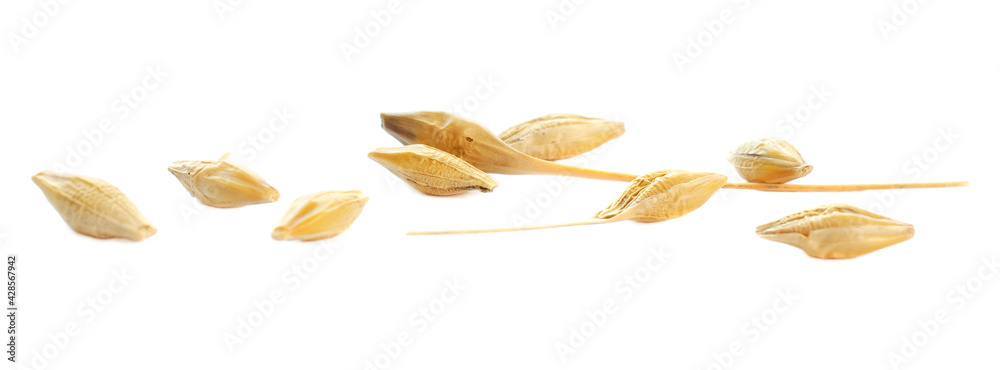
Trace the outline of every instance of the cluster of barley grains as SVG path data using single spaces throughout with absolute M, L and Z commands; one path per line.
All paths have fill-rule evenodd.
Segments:
M 621 122 L 570 114 L 550 114 L 515 125 L 497 135 L 480 124 L 446 112 L 426 111 L 381 115 L 383 129 L 405 146 L 372 150 L 367 156 L 420 192 L 435 196 L 449 196 L 469 191 L 492 192 L 498 183 L 486 173 L 559 175 L 630 182 L 615 202 L 589 219 L 559 224 L 493 229 L 409 232 L 414 235 L 480 233 L 535 229 L 625 221 L 652 223 L 681 217 L 699 208 L 721 188 L 787 192 L 820 191 L 830 192 L 887 189 L 968 186 L 967 182 L 825 185 L 785 184 L 810 174 L 814 169 L 789 142 L 772 137 L 742 143 L 727 158 L 746 183 L 728 183 L 726 176 L 716 173 L 661 169 L 641 176 L 565 165 L 554 161 L 581 155 L 623 135 L 625 128 Z M 817 258 L 853 258 L 912 238 L 913 226 L 848 205 L 834 204 L 803 211 L 757 227 L 757 234 L 762 238 L 792 245 Z M 69 226 L 79 233 L 97 238 L 123 238 L 139 241 L 155 234 L 156 230 L 120 190 L 100 179 L 45 171 L 32 178 Z M 175 162 L 167 168 L 193 197 L 206 205 L 219 208 L 234 208 L 277 201 L 281 194 L 257 173 L 228 159 L 228 153 L 218 160 L 188 160 Z M 272 232 L 272 239 L 310 241 L 333 237 L 347 230 L 361 213 L 369 198 L 359 190 L 318 192 L 295 199 Z

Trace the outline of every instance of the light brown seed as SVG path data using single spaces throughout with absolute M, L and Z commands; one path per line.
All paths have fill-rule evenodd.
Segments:
M 610 140 L 620 136 L 625 132 L 624 123 L 596 118 L 590 118 L 572 114 L 550 114 L 514 126 L 500 133 L 498 137 L 513 148 L 528 155 L 545 160 L 559 160 L 573 157 L 594 149 Z
M 315 193 L 298 198 L 291 205 L 272 232 L 272 238 L 276 240 L 297 240 L 308 241 L 324 239 L 333 237 L 348 229 L 359 216 L 368 200 L 368 197 L 358 190 L 349 191 L 324 191 Z
M 757 227 L 757 235 L 762 238 L 784 243 L 798 247 L 813 257 L 828 259 L 851 258 L 875 251 L 909 239 L 914 235 L 914 229 L 912 225 L 898 221 L 845 204 L 831 204 L 796 213 Z
M 65 174 L 48 171 L 43 171 L 33 176 L 32 180 L 42 191 L 48 200 L 70 227 L 78 233 L 101 239 L 114 238 L 123 238 L 138 241 L 153 235 L 157 230 L 141 213 L 131 201 L 117 188 L 102 180 L 86 176 Z
M 540 174 L 563 175 L 607 180 L 630 181 L 636 176 L 625 174 L 577 167 L 541 160 L 518 151 L 505 143 L 483 126 L 450 113 L 426 111 L 420 112 L 381 115 L 383 129 L 405 145 L 416 144 L 425 144 L 455 155 L 483 171 L 490 173 L 513 174 Z
M 478 190 L 482 192 L 490 192 L 498 185 L 489 175 L 461 159 L 451 154 L 423 144 L 416 144 L 393 148 L 379 148 L 369 153 L 368 157 L 380 164 L 411 186 L 427 194 L 441 196 L 457 194 L 472 190 Z
M 693 172 L 677 170 L 665 170 L 647 174 L 634 179 L 615 202 L 605 209 L 597 213 L 596 218 L 620 220 L 625 219 L 643 222 L 655 222 L 680 217 L 700 207 L 720 188 L 726 183 L 727 177 L 721 174 L 702 172 Z
M 279 192 L 262 178 L 254 172 L 245 167 L 228 160 L 229 155 L 227 152 L 220 160 L 203 161 L 190 160 L 174 162 L 168 169 L 192 195 L 203 203 L 212 207 L 225 208 L 239 207 L 249 205 L 276 202 L 280 196 Z
M 807 175 L 812 171 L 813 167 L 805 162 L 799 153 L 791 144 L 784 140 L 776 138 L 765 138 L 744 143 L 728 156 L 728 160 L 732 163 L 739 175 L 749 182 L 756 183 L 781 184 Z
M 409 232 L 408 235 L 428 235 L 488 233 L 543 229 L 561 227 L 599 224 L 629 220 L 641 222 L 657 222 L 680 217 L 700 207 L 726 182 L 726 176 L 713 173 L 700 173 L 676 170 L 656 171 L 642 176 L 632 181 L 627 188 L 612 205 L 596 214 L 594 218 L 582 221 L 536 226 L 490 229 L 431 231 Z

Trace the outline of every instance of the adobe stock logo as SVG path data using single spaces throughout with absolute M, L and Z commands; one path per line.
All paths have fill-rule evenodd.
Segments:
M 662 246 L 649 247 L 647 255 L 643 258 L 642 262 L 612 284 L 614 294 L 602 300 L 596 308 L 585 311 L 583 320 L 569 328 L 565 341 L 557 340 L 554 344 L 554 348 L 561 362 L 565 364 L 574 355 L 584 348 L 589 341 L 611 320 L 624 304 L 636 296 L 644 285 L 652 279 L 655 273 L 663 269 L 672 255 Z
M 380 35 L 383 30 L 389 27 L 395 16 L 400 14 L 404 9 L 400 0 L 389 0 L 383 8 L 370 12 L 371 19 L 359 26 L 354 27 L 354 37 L 349 41 L 342 41 L 339 46 L 348 65 L 353 62 L 353 58 L 361 54 L 364 50 L 370 46 L 375 38 Z
M 485 74 L 478 77 L 478 84 L 472 89 L 470 93 L 445 110 L 451 113 L 465 117 L 469 117 L 474 112 L 478 110 L 488 99 L 492 97 L 501 83 L 494 79 L 493 74 Z
M 892 4 L 889 16 L 884 19 L 879 19 L 876 24 L 884 40 L 889 42 L 891 33 L 898 32 L 905 24 L 909 22 L 910 18 L 919 12 L 923 4 L 929 0 L 905 0 L 900 5 Z
M 727 7 L 718 12 L 718 17 L 711 19 L 703 20 L 704 30 L 686 38 L 686 43 L 682 50 L 671 53 L 671 58 L 679 72 L 684 73 L 686 66 L 693 64 L 715 41 L 723 35 L 729 25 L 733 24 L 737 18 L 737 13 L 744 12 L 750 7 L 750 0 L 732 0 L 737 5 L 731 8 Z
M 214 0 L 212 3 L 212 7 L 215 11 L 220 21 L 225 21 L 228 13 L 234 12 L 238 6 L 242 4 L 244 0 Z
M 160 88 L 169 75 L 160 65 L 152 65 L 145 68 L 145 73 L 141 79 L 130 88 L 121 92 L 110 104 L 109 108 L 114 114 L 100 120 L 90 128 L 81 130 L 80 138 L 73 144 L 65 146 L 64 161 L 51 161 L 50 169 L 60 172 L 71 172 L 81 166 L 105 141 L 109 136 L 131 116 L 154 91 Z
M 556 9 L 547 9 L 543 14 L 549 23 L 551 30 L 556 31 L 560 23 L 566 22 L 570 16 L 571 16 L 575 13 L 579 6 L 586 2 L 588 0 L 560 0 L 555 8 Z
M 271 115 L 265 124 L 261 126 L 251 135 L 245 136 L 247 137 L 236 146 L 237 154 L 241 156 L 244 162 L 248 163 L 256 159 L 259 153 L 264 151 L 286 128 L 294 123 L 296 115 L 289 111 L 288 106 L 284 105 L 279 108 L 277 107 L 271 110 Z
M 775 123 L 775 129 L 782 133 L 782 137 L 787 140 L 790 140 L 794 133 L 813 117 L 813 113 L 824 107 L 829 100 L 834 96 L 834 92 L 827 89 L 825 84 L 814 85 L 809 87 L 810 93 L 803 103 L 797 106 L 791 111 L 787 113 Z
M 82 333 L 115 302 L 119 300 L 134 278 L 129 271 L 124 268 L 112 269 L 106 283 L 100 284 L 99 288 L 76 306 L 75 315 L 63 325 L 47 335 L 48 340 L 38 349 L 31 351 L 31 359 L 23 365 L 16 366 L 20 370 L 44 370 L 52 363 L 58 360 L 64 351 L 78 341 Z
M 332 259 L 334 255 L 342 246 L 339 242 L 327 239 L 318 242 L 311 252 L 306 255 L 301 260 L 282 271 L 280 275 L 282 285 L 266 293 L 262 299 L 253 299 L 248 312 L 239 314 L 234 320 L 235 324 L 231 330 L 224 331 L 220 337 L 230 354 L 234 353 L 259 330 L 276 316 L 283 304 L 287 302 L 289 296 L 304 286 L 328 260 Z
M 961 135 L 955 131 L 952 125 L 936 129 L 934 138 L 923 148 L 916 152 L 903 162 L 900 169 L 901 175 L 894 177 L 890 182 L 919 182 L 927 172 L 932 170 L 933 166 L 955 146 Z M 871 212 L 881 214 L 894 205 L 897 200 L 907 193 L 908 189 L 891 189 L 873 194 L 873 200 L 866 209 Z
M 388 342 L 380 342 L 378 351 L 375 355 L 364 357 L 363 364 L 363 370 L 387 370 L 403 355 L 405 351 L 413 346 L 418 338 L 454 306 L 456 302 L 469 288 L 464 282 L 457 278 L 444 279 L 442 288 L 425 304 L 420 306 L 408 316 L 409 327 L 401 330 L 391 337 Z
M 716 351 L 711 354 L 712 360 L 703 368 L 707 370 L 723 370 L 731 368 L 738 359 L 746 354 L 748 349 L 758 342 L 764 334 L 775 327 L 778 322 L 794 305 L 799 298 L 788 288 L 776 289 L 771 304 L 753 315 L 740 326 L 740 332 L 741 336 L 730 341 L 721 352 Z
M 60 13 L 63 5 L 67 4 L 70 0 L 45 0 L 37 2 L 41 9 L 29 15 L 21 17 L 22 26 L 15 31 L 8 32 L 8 39 L 15 54 L 21 53 L 22 47 L 27 45 L 33 39 Z
M 942 304 L 925 320 L 917 320 L 916 329 L 900 337 L 898 351 L 891 351 L 886 354 L 889 365 L 894 370 L 899 370 L 914 360 L 955 317 L 959 317 L 959 313 L 971 304 L 989 282 L 993 280 L 1000 272 L 1000 262 L 998 262 L 997 255 L 983 256 L 979 264 L 974 268 L 974 272 L 958 283 L 944 295 L 946 304 Z

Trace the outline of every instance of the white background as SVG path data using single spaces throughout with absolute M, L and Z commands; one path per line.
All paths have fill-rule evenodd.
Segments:
M 36 1 L 4 1 L 0 7 L 4 43 L 0 62 L 1 182 L 5 196 L 0 209 L 0 250 L 20 255 L 20 365 L 35 369 L 188 367 L 360 369 L 370 360 L 386 365 L 384 348 L 404 331 L 413 338 L 388 368 L 721 368 L 893 369 L 889 356 L 903 352 L 904 338 L 921 343 L 899 368 L 929 369 L 996 366 L 1000 281 L 977 278 L 983 258 L 997 257 L 995 169 L 1000 68 L 996 1 L 805 1 L 572 2 L 542 1 L 405 1 L 349 62 L 342 51 L 388 2 L 244 2 L 219 13 L 219 1 L 186 2 L 91 1 L 62 3 L 52 16 L 35 16 L 45 8 Z M 365 155 L 371 149 L 399 144 L 380 129 L 379 112 L 452 109 L 465 103 L 463 114 L 496 131 L 544 114 L 563 112 L 622 120 L 628 131 L 591 155 L 568 163 L 633 173 L 675 169 L 722 172 L 738 182 L 724 155 L 744 141 L 772 136 L 788 138 L 816 170 L 797 184 L 970 180 L 970 188 L 878 192 L 791 194 L 722 190 L 698 211 L 676 220 L 653 224 L 624 223 L 494 235 L 405 237 L 410 230 L 512 226 L 519 216 L 536 225 L 584 219 L 614 201 L 625 183 L 540 176 L 496 175 L 497 191 L 442 198 L 426 196 L 400 183 Z M 122 189 L 160 230 L 141 243 L 95 240 L 70 231 L 29 177 L 68 158 L 106 118 L 113 129 L 70 170 L 104 179 Z M 835 202 L 853 204 L 916 225 L 916 235 L 909 241 L 853 260 L 832 261 L 809 258 L 797 248 L 756 238 L 755 226 L 807 208 Z M 278 203 L 226 210 L 201 208 L 165 169 L 174 160 L 215 158 L 226 152 L 261 174 L 283 193 Z M 327 244 L 271 241 L 270 230 L 292 199 L 326 189 L 360 189 L 372 198 L 353 227 Z M 285 298 L 233 348 L 223 339 L 248 318 L 261 318 L 254 304 L 278 290 Z M 662 248 L 672 256 L 629 296 L 615 288 L 629 273 L 643 275 L 650 248 Z M 439 310 L 447 279 L 458 279 L 465 288 L 427 327 L 413 325 L 411 315 L 430 305 Z M 160 68 L 167 76 L 126 111 L 119 99 L 141 85 L 148 70 Z M 608 299 L 618 307 L 595 329 L 588 315 Z M 781 290 L 795 295 L 792 306 L 775 317 L 770 310 Z M 112 295 L 106 288 L 121 268 L 131 277 L 123 291 Z M 268 136 L 275 109 L 293 116 L 281 132 Z M 920 325 L 941 310 L 949 318 L 928 336 Z M 245 146 L 249 136 L 262 135 L 270 141 L 251 157 Z M 762 315 L 773 322 L 757 337 L 745 324 Z M 336 250 L 318 264 L 312 256 L 325 244 Z M 959 300 L 956 288 L 970 283 L 979 291 Z M 304 264 L 315 269 L 305 278 L 287 278 Z M 98 313 L 85 304 L 94 297 L 106 302 Z M 571 335 L 583 327 L 588 335 L 572 347 Z M 737 355 L 724 354 L 735 341 L 744 347 Z M 679 55 L 694 56 L 680 69 L 674 59 Z M 798 128 L 782 119 L 799 113 Z M 68 323 L 79 326 L 72 336 L 63 334 Z M 559 355 L 560 342 L 576 352 Z M 810 98 L 820 88 L 833 96 Z

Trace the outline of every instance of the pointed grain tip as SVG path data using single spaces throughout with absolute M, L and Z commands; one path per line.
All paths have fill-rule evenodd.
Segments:
M 403 115 L 388 113 L 380 113 L 381 121 L 381 128 L 392 136 L 404 144 L 412 144 L 412 140 L 414 135 L 409 131 L 413 130 L 405 124 L 403 119 Z
M 154 226 L 150 225 L 143 225 L 136 230 L 134 235 L 130 239 L 136 241 L 140 241 L 150 237 L 156 234 L 158 230 Z
M 284 227 L 276 227 L 272 232 L 271 237 L 275 240 L 287 240 L 287 229 Z
M 55 176 L 54 172 L 48 170 L 44 170 L 44 171 L 39 172 L 32 176 L 32 180 L 36 183 L 44 182 L 45 181 Z
M 383 159 L 385 158 L 385 156 L 384 152 L 380 151 L 380 149 L 376 149 L 368 153 L 367 157 L 372 160 L 378 162 Z
M 387 129 L 392 127 L 402 118 L 403 114 L 385 113 L 380 113 L 380 117 L 383 129 Z
M 32 176 L 32 182 L 44 192 L 50 192 L 56 190 L 61 182 L 60 180 L 66 177 L 60 173 L 48 170 L 44 170 Z
M 45 175 L 45 171 L 36 174 L 31 177 L 32 181 L 38 186 L 42 186 L 43 180 L 43 176 Z
M 176 161 L 171 164 L 167 166 L 168 171 L 176 176 L 184 173 L 184 171 L 182 161 Z

